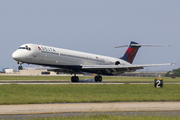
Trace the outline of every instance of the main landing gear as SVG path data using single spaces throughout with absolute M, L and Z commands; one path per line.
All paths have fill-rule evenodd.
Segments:
M 98 74 L 97 77 L 96 75 L 94 79 L 95 81 L 96 82 L 102 82 L 102 76 L 99 75 L 99 72 L 98 70 Z
M 71 79 L 72 82 L 79 82 L 79 77 L 75 75 L 76 76 L 72 76 Z
M 79 82 L 79 77 L 75 75 L 71 77 L 71 82 Z M 95 82 L 102 82 L 102 76 L 98 76 L 100 75 L 94 77 Z
M 96 81 L 94 82 L 102 82 L 102 76 L 98 76 L 100 75 L 96 76 L 95 76 L 94 80 Z

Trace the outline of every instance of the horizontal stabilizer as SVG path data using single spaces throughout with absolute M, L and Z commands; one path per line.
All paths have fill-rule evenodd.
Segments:
M 127 47 L 128 47 L 128 45 L 124 45 L 122 46 L 118 46 L 114 48 L 116 48 Z
M 139 47 L 143 46 L 156 47 L 170 47 L 170 45 L 158 45 L 144 44 L 131 44 L 132 47 Z M 124 45 L 122 46 L 118 46 L 114 48 L 128 47 L 128 45 Z
M 170 45 L 157 45 L 145 44 L 131 44 L 131 46 L 148 46 L 161 47 L 170 47 Z

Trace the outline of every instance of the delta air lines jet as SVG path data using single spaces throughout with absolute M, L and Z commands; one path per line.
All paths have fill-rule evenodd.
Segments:
M 117 58 L 88 53 L 58 48 L 41 45 L 33 44 L 25 44 L 23 45 L 17 50 L 12 54 L 13 59 L 17 61 L 20 63 L 19 70 L 22 70 L 22 66 L 21 63 L 25 63 L 39 65 L 47 66 L 57 68 L 52 71 L 59 72 L 64 72 L 74 74 L 71 78 L 72 83 L 73 82 L 79 82 L 79 77 L 75 74 L 84 72 L 95 73 L 98 75 L 94 78 L 96 82 L 101 82 L 102 80 L 102 76 L 100 75 L 116 75 L 121 74 L 125 72 L 130 72 L 135 71 L 139 69 L 143 69 L 145 67 L 156 66 L 167 65 L 171 65 L 171 63 L 163 64 L 154 64 L 136 65 L 132 64 L 138 50 L 141 46 L 163 46 L 161 45 L 149 45 L 139 44 L 135 42 L 131 41 L 129 45 L 123 46 L 117 46 L 120 47 L 128 47 L 128 48 L 123 57 L 119 58 Z

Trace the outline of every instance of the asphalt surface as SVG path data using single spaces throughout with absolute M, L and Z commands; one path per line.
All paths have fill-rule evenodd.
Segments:
M 53 118 L 66 117 L 81 116 L 85 116 L 102 115 L 108 115 L 125 116 L 148 116 L 150 117 L 155 116 L 172 117 L 180 117 L 180 111 L 157 111 L 151 112 L 149 111 L 145 112 L 141 112 L 135 111 L 137 112 L 91 112 L 81 113 L 83 112 L 78 113 L 74 112 L 72 113 L 55 113 L 39 114 L 24 114 L 8 115 L 0 115 L 0 119 L 11 119 L 16 120 L 14 119 L 20 120 L 24 120 L 38 118 Z
M 42 104 L 38 104 L 18 105 L 0 105 L 0 119 L 3 118 L 19 118 L 40 117 L 57 117 L 68 116 L 89 115 L 99 114 L 120 115 L 132 115 L 130 116 L 139 115 L 158 116 L 158 115 L 165 116 L 180 116 L 180 102 L 116 102 L 114 103 L 70 103 Z
M 120 81 L 112 82 L 109 80 L 105 80 L 101 82 L 95 82 L 94 79 L 89 79 L 85 80 L 79 80 L 79 82 L 75 83 L 73 83 L 69 80 L 70 81 L 66 80 L 2 80 L 0 81 L 0 85 L 7 84 L 128 84 L 126 83 L 131 84 L 154 84 L 154 82 L 141 82 L 143 81 L 137 82 L 133 82 L 127 81 L 129 82 Z M 180 82 L 163 82 L 163 84 L 180 84 Z

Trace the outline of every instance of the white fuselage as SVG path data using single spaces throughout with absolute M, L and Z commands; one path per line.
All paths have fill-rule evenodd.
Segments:
M 41 45 L 31 44 L 25 44 L 21 46 L 20 47 L 20 48 L 13 53 L 12 57 L 17 61 L 25 63 L 40 65 L 55 67 L 60 68 L 73 68 L 73 69 L 77 67 L 78 69 L 82 67 L 84 65 L 115 65 L 115 64 L 118 60 L 120 64 L 123 65 L 129 65 L 131 64 L 123 60 L 116 58 L 99 55 L 76 51 L 58 48 Z

